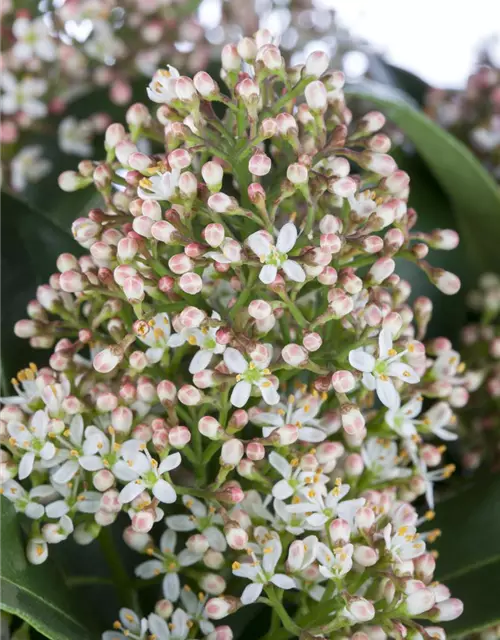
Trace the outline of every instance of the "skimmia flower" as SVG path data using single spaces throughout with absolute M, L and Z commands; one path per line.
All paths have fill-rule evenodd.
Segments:
M 265 357 L 257 361 L 251 360 L 249 363 L 239 351 L 231 347 L 227 348 L 224 353 L 224 361 L 226 365 L 231 372 L 236 374 L 236 384 L 231 394 L 231 403 L 237 407 L 242 407 L 248 402 L 253 386 L 258 389 L 267 404 L 272 405 L 279 403 L 279 395 L 276 390 L 271 379 L 271 371 L 267 368 L 271 360 L 272 349 L 271 345 L 263 345 L 267 353 Z
M 264 284 L 271 284 L 275 279 L 280 269 L 284 270 L 286 277 L 295 282 L 304 282 L 306 275 L 304 270 L 300 264 L 294 260 L 288 258 L 288 254 L 294 247 L 297 241 L 298 231 L 293 223 L 287 223 L 280 229 L 275 246 L 270 237 L 264 232 L 257 232 L 248 237 L 247 242 L 252 251 L 256 254 L 264 265 L 260 271 L 259 278 Z

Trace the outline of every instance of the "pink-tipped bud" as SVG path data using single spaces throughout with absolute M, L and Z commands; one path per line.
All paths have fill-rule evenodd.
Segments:
M 205 416 L 199 420 L 198 424 L 198 428 L 201 434 L 210 439 L 215 440 L 220 439 L 224 435 L 224 431 L 222 427 L 218 421 L 214 418 L 210 416 Z
M 341 407 L 341 414 L 342 426 L 346 433 L 353 435 L 361 433 L 365 427 L 365 421 L 361 412 L 357 406 L 352 404 L 346 404 Z
M 439 290 L 443 293 L 447 295 L 454 295 L 460 290 L 461 284 L 460 279 L 454 274 L 450 272 L 440 269 L 435 269 L 433 275 L 433 280 Z
M 309 352 L 314 352 L 321 348 L 323 341 L 321 337 L 318 333 L 314 332 L 309 332 L 304 335 L 303 341 L 303 345 L 305 349 Z
M 168 434 L 168 441 L 171 446 L 177 449 L 181 449 L 185 447 L 191 440 L 191 434 L 188 428 L 184 426 L 176 426 L 171 429 Z
M 178 391 L 177 395 L 180 402 L 187 406 L 195 406 L 200 404 L 203 398 L 201 392 L 195 387 L 191 385 L 183 385 Z
M 201 96 L 205 98 L 209 98 L 218 95 L 220 91 L 218 85 L 208 73 L 204 71 L 199 71 L 193 78 L 193 82 L 196 89 Z
M 288 364 L 292 366 L 298 366 L 307 362 L 308 360 L 308 354 L 306 350 L 301 346 L 297 344 L 287 344 L 282 350 L 281 355 L 284 361 Z
M 218 597 L 208 600 L 205 607 L 205 611 L 209 619 L 218 620 L 224 618 L 238 609 L 238 601 L 236 598 L 229 596 L 224 597 Z
M 270 172 L 272 163 L 270 158 L 265 154 L 261 152 L 257 152 L 250 158 L 248 166 L 249 171 L 254 175 L 261 176 L 265 176 Z
M 290 182 L 295 185 L 303 185 L 307 183 L 308 179 L 308 171 L 307 167 L 299 163 L 295 163 L 288 166 L 287 173 L 287 177 Z
M 99 352 L 93 359 L 93 368 L 100 373 L 108 373 L 114 369 L 119 364 L 122 359 L 123 355 L 120 348 L 115 347 L 109 347 Z
M 355 388 L 356 382 L 354 375 L 350 371 L 340 370 L 335 372 L 332 376 L 332 385 L 335 390 L 339 393 L 349 393 Z
M 349 618 L 358 623 L 365 622 L 373 619 L 375 615 L 375 610 L 373 604 L 369 601 L 360 597 L 355 597 L 346 605 L 346 612 Z
M 239 440 L 234 438 L 227 441 L 223 444 L 221 451 L 221 463 L 234 467 L 238 464 L 243 457 L 244 453 L 244 444 Z
M 118 143 L 127 138 L 127 134 L 122 124 L 115 123 L 108 126 L 105 133 L 105 149 L 114 149 Z
M 240 527 L 232 525 L 227 525 L 224 529 L 225 534 L 227 542 L 229 547 L 236 550 L 242 550 L 247 548 L 248 544 L 248 535 L 245 530 Z
M 265 447 L 261 443 L 255 442 L 250 442 L 246 448 L 246 454 L 249 459 L 253 461 L 257 461 L 262 460 L 265 456 Z
M 195 273 L 192 272 L 183 274 L 179 280 L 179 286 L 181 290 L 190 295 L 195 295 L 202 291 L 203 285 L 202 277 Z
M 220 246 L 224 240 L 225 234 L 224 227 L 219 223 L 211 223 L 205 227 L 202 233 L 204 239 L 212 248 L 216 248 Z
M 140 511 L 132 516 L 131 525 L 133 530 L 137 532 L 142 534 L 147 533 L 152 529 L 155 522 L 155 515 L 153 511 L 149 510 L 143 510 L 145 511 Z
M 327 71 L 330 61 L 329 56 L 325 52 L 321 51 L 313 51 L 308 57 L 306 61 L 303 73 L 307 76 L 311 76 L 317 78 L 321 76 Z
M 322 113 L 326 110 L 328 102 L 328 95 L 326 87 L 319 79 L 308 84 L 304 92 L 307 104 L 311 111 Z

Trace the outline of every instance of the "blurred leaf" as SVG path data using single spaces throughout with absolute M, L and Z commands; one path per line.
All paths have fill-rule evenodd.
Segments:
M 500 190 L 492 178 L 467 148 L 450 134 L 443 130 L 420 111 L 412 106 L 409 96 L 400 91 L 373 83 L 367 83 L 347 90 L 350 94 L 373 103 L 408 136 L 452 203 L 454 214 L 466 248 L 471 267 L 477 273 L 490 269 L 498 268 L 498 239 L 500 232 Z
M 47 351 L 32 351 L 27 340 L 17 338 L 13 333 L 13 327 L 16 321 L 26 316 L 26 304 L 35 297 L 37 286 L 47 281 L 48 277 L 56 270 L 55 263 L 58 255 L 65 250 L 80 255 L 82 251 L 71 235 L 65 233 L 46 217 L 30 208 L 27 204 L 2 191 L 1 201 L 2 207 L 2 221 L 1 255 L 2 272 L 1 276 L 2 292 L 2 365 L 4 380 L 9 380 L 21 366 L 25 366 L 30 359 L 40 362 L 46 361 Z
M 426 95 L 429 89 L 429 85 L 419 77 L 411 72 L 402 68 L 389 64 L 384 58 L 378 55 L 370 56 L 369 74 L 371 78 L 376 81 L 390 86 L 405 92 L 420 106 L 424 105 Z
M 500 477 L 489 476 L 476 482 L 451 498 L 438 505 L 437 516 L 433 523 L 443 532 L 435 546 L 439 554 L 436 577 L 450 588 L 453 597 L 457 597 L 463 600 L 465 605 L 464 613 L 460 618 L 445 625 L 447 630 L 453 637 L 479 631 L 489 626 L 500 623 Z
M 16 615 L 51 640 L 66 640 L 73 638 L 80 640 L 94 640 L 99 637 L 98 633 L 91 631 L 80 619 L 82 608 L 73 601 L 61 578 L 49 561 L 39 566 L 33 566 L 28 563 L 20 536 L 16 513 L 9 501 L 2 497 L 0 501 L 1 517 L 0 521 L 2 545 L 2 558 L 1 571 L 2 589 L 0 599 L 0 608 L 9 613 Z

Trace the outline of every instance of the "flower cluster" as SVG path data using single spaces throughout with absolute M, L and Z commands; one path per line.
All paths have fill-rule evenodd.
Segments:
M 484 65 L 471 74 L 468 80 L 466 89 L 462 91 L 449 91 L 438 89 L 433 89 L 428 93 L 426 109 L 429 115 L 445 128 L 449 130 L 471 148 L 495 179 L 500 182 L 500 69 L 489 65 Z
M 492 273 L 485 273 L 480 277 L 478 289 L 469 293 L 469 305 L 477 320 L 462 329 L 462 350 L 467 367 L 468 388 L 472 392 L 470 401 L 458 415 L 464 466 L 468 469 L 475 469 L 484 461 L 497 470 L 500 462 L 500 422 L 499 413 L 500 391 L 500 277 Z
M 372 111 L 355 123 L 343 97 L 344 74 L 329 70 L 328 56 L 314 51 L 304 64 L 288 69 L 269 33 L 263 30 L 221 50 L 224 91 L 206 71 L 184 77 L 173 67 L 156 71 L 147 90 L 155 112 L 138 103 L 127 111 L 128 128 L 112 123 L 105 133 L 105 161 L 85 161 L 60 176 L 59 185 L 67 191 L 94 186 L 103 203 L 73 223 L 73 236 L 89 252 L 80 258 L 62 253 L 49 283 L 40 287 L 14 332 L 39 348 L 54 348 L 46 368 L 21 370 L 13 383 L 17 393 L 1 410 L 1 477 L 4 495 L 33 522 L 26 555 L 34 563 L 44 562 L 50 546 L 72 535 L 81 545 L 91 541 L 123 511 L 131 518 L 123 539 L 146 558 L 135 570 L 140 580 L 162 575 L 162 592 L 153 612 L 146 619 L 125 608 L 105 640 L 154 637 L 162 640 L 201 637 L 220 640 L 232 638 L 231 627 L 212 623 L 255 601 L 271 606 L 276 625 L 295 637 L 393 636 L 446 637 L 438 623 L 458 617 L 463 604 L 433 579 L 435 559 L 427 548 L 438 532 L 418 533 L 418 526 L 433 517 L 435 483 L 454 471 L 443 462 L 444 441 L 456 439 L 454 409 L 465 406 L 469 391 L 459 356 L 445 337 L 424 342 L 433 303 L 423 296 L 410 303 L 411 286 L 396 274 L 396 257 L 416 263 L 445 295 L 458 291 L 459 278 L 426 262 L 428 248 L 453 249 L 459 238 L 452 230 L 414 231 L 418 214 L 407 205 L 410 178 L 392 159 L 382 113 Z M 421 496 L 429 504 L 419 513 L 411 503 Z M 153 144 L 151 155 L 139 150 L 143 138 Z

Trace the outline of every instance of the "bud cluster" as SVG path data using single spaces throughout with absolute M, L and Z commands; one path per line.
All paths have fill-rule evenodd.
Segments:
M 443 462 L 444 442 L 456 439 L 454 410 L 467 404 L 469 389 L 458 354 L 446 338 L 424 340 L 433 304 L 423 296 L 410 303 L 411 285 L 396 274 L 396 259 L 407 259 L 422 269 L 444 294 L 454 294 L 461 284 L 455 275 L 429 265 L 428 249 L 453 249 L 459 241 L 455 231 L 416 232 L 417 213 L 407 205 L 410 178 L 389 155 L 391 140 L 380 132 L 385 116 L 372 111 L 355 123 L 343 95 L 344 74 L 329 70 L 328 56 L 312 52 L 304 65 L 288 68 L 268 32 L 263 30 L 221 50 L 223 88 L 206 71 L 183 77 L 173 66 L 156 71 L 147 90 L 155 111 L 136 103 L 127 112 L 128 128 L 112 123 L 105 134 L 106 159 L 61 174 L 59 184 L 66 191 L 93 186 L 102 197 L 102 206 L 73 222 L 73 236 L 89 253 L 80 258 L 62 253 L 49 283 L 40 287 L 14 332 L 35 347 L 54 349 L 46 369 L 27 368 L 13 382 L 17 395 L 0 412 L 3 494 L 34 523 L 27 553 L 31 562 L 43 562 L 50 546 L 72 535 L 81 545 L 91 541 L 124 510 L 130 518 L 124 541 L 148 558 L 135 569 L 138 579 L 163 575 L 162 596 L 147 619 L 123 609 L 114 631 L 103 638 L 186 638 L 188 633 L 219 640 L 232 638 L 231 627 L 212 624 L 256 600 L 271 607 L 281 626 L 293 637 L 446 637 L 438 623 L 458 617 L 463 605 L 433 579 L 435 559 L 426 547 L 439 532 L 418 533 L 417 527 L 434 516 L 434 484 L 454 471 Z M 421 496 L 429 503 L 421 515 L 411 503 Z M 141 152 L 143 138 L 152 142 L 153 153 Z
M 480 66 L 469 78 L 466 87 L 463 91 L 456 91 L 437 89 L 433 89 L 428 93 L 426 108 L 429 115 L 445 128 L 449 130 L 471 148 L 495 179 L 500 182 L 500 69 L 489 65 Z

